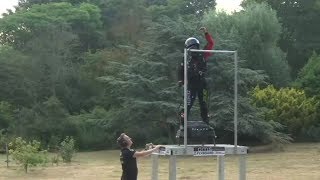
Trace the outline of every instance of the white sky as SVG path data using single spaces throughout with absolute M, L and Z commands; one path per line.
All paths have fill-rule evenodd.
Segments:
M 240 5 L 242 1 L 243 0 L 216 0 L 217 5 L 216 8 L 218 11 L 223 10 L 230 13 L 231 12 L 235 11 L 236 9 L 236 11 L 241 9 Z
M 18 4 L 18 0 L 0 0 L 0 14 L 5 13 L 6 11 L 6 9 L 12 9 L 14 5 L 17 5 Z
M 241 8 L 239 7 L 242 0 L 216 0 L 217 6 L 216 5 L 217 10 L 224 10 L 228 12 L 231 12 L 235 10 L 239 10 Z M 19 0 L 0 0 L 0 14 L 6 12 L 6 9 L 12 9 L 14 5 L 17 5 L 18 1 Z

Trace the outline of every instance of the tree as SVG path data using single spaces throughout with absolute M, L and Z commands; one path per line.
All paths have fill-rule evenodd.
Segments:
M 179 17 L 179 16 L 183 16 L 185 17 L 189 16 L 193 16 L 197 17 L 196 21 L 198 21 L 202 18 L 206 11 L 213 10 L 214 10 L 216 5 L 216 1 L 214 0 L 168 0 L 166 4 L 162 5 L 153 5 L 148 7 L 148 11 L 152 13 L 150 14 L 152 18 L 152 19 L 156 19 L 160 18 L 164 15 L 170 17 L 180 18 Z
M 55 97 L 50 97 L 47 101 L 38 104 L 34 104 L 32 108 L 23 108 L 16 114 L 16 120 L 11 124 L 14 128 L 14 133 L 18 136 L 24 137 L 32 139 L 38 139 L 44 147 L 48 147 L 47 146 L 52 143 L 50 141 L 57 137 L 61 138 L 65 136 L 72 135 L 76 133 L 76 127 L 68 120 L 69 114 L 65 109 L 62 103 Z
M 7 129 L 11 126 L 10 125 L 14 119 L 14 110 L 12 106 L 12 105 L 7 102 L 2 102 L 4 101 L 0 102 L 0 130 L 4 129 L 9 130 Z
M 293 77 L 296 77 L 301 68 L 306 64 L 308 59 L 312 54 L 313 51 L 320 52 L 320 33 L 316 30 L 320 28 L 319 27 L 318 19 L 320 18 L 320 5 L 319 0 L 283 0 L 279 1 L 275 0 L 247 0 L 242 4 L 245 6 L 253 2 L 265 2 L 269 4 L 273 9 L 277 11 L 277 15 L 280 21 L 283 26 L 283 30 L 279 42 L 280 47 L 287 55 L 287 60 L 291 68 Z
M 315 53 L 309 58 L 308 62 L 302 69 L 295 83 L 295 86 L 304 89 L 307 95 L 312 97 L 313 96 L 317 96 L 317 98 L 320 98 L 320 85 L 319 81 L 320 75 L 320 56 Z
M 253 4 L 248 6 L 241 12 L 236 15 L 236 23 L 238 27 L 238 37 L 240 37 L 241 44 L 239 48 L 241 57 L 246 60 L 246 63 L 249 68 L 259 70 L 264 70 L 269 76 L 271 83 L 277 86 L 286 86 L 290 81 L 290 77 L 288 65 L 285 59 L 285 54 L 277 46 L 277 42 L 280 38 L 281 26 L 274 11 L 264 4 Z
M 31 71 L 30 67 L 28 67 L 28 62 L 30 61 L 30 57 L 16 50 L 9 46 L 0 46 L 0 87 L 1 85 L 0 92 L 0 99 L 9 103 L 15 106 L 29 106 L 31 101 L 33 103 L 33 92 L 29 90 L 31 90 L 34 83 L 27 78 Z
M 112 93 L 118 97 L 118 104 L 120 108 L 110 109 L 116 111 L 118 116 L 114 117 L 114 121 L 123 124 L 121 128 L 133 133 L 135 136 L 142 137 L 146 135 L 158 137 L 161 136 L 172 138 L 174 133 L 174 128 L 178 122 L 176 114 L 177 109 L 182 100 L 181 95 L 175 83 L 177 81 L 176 72 L 176 68 L 182 59 L 184 53 L 182 53 L 184 41 L 188 36 L 202 36 L 201 42 L 203 42 L 203 35 L 198 35 L 196 27 L 200 26 L 199 21 L 193 21 L 198 17 L 181 17 L 174 20 L 163 15 L 162 18 L 151 24 L 146 34 L 148 41 L 143 43 L 139 49 L 130 47 L 131 53 L 129 60 L 124 62 L 110 61 L 106 66 L 106 75 L 98 79 L 106 83 Z M 216 55 L 208 61 L 210 61 L 209 80 L 210 92 L 212 95 L 210 110 L 214 113 L 212 123 L 219 129 L 221 134 L 225 134 L 225 141 L 232 139 L 233 125 L 233 87 L 233 64 L 230 57 Z M 248 105 L 249 100 L 246 96 L 246 91 L 256 84 L 264 82 L 265 76 L 260 71 L 256 71 L 243 67 L 240 68 L 241 84 L 240 106 L 241 108 L 240 125 L 239 129 L 244 138 L 245 135 L 262 139 L 269 142 L 277 138 L 283 140 L 286 136 L 278 133 L 275 129 L 279 124 L 275 123 L 271 124 L 258 117 L 258 113 L 252 106 Z M 153 126 L 160 127 L 164 127 L 167 131 L 152 132 Z M 144 123 L 145 127 L 143 131 L 136 131 L 141 123 Z M 258 128 L 261 133 L 255 133 Z M 221 29 L 226 29 L 223 24 Z M 233 34 L 226 39 L 230 39 Z
M 82 48 L 86 50 L 91 49 L 96 49 L 102 46 L 102 42 L 104 38 L 102 34 L 98 31 L 102 24 L 100 20 L 100 9 L 92 4 L 83 3 L 79 5 L 72 5 L 69 3 L 50 3 L 48 4 L 36 4 L 27 9 L 23 9 L 9 16 L 6 16 L 0 20 L 0 44 L 7 44 L 19 49 L 23 49 L 27 41 L 35 37 L 45 29 L 51 28 L 53 26 L 63 28 L 67 27 L 73 31 L 79 38 L 81 42 Z
M 29 165 L 30 166 L 35 166 L 37 165 L 46 163 L 47 160 L 46 151 L 39 151 L 40 147 L 40 142 L 38 142 L 34 140 L 31 142 L 27 142 L 20 137 L 19 137 L 9 144 L 10 149 L 9 151 L 10 153 L 17 162 L 22 165 L 26 173 L 27 173 Z
M 280 34 L 281 28 L 274 11 L 264 5 L 253 4 L 242 11 L 231 16 L 223 13 L 217 14 L 213 12 L 208 13 L 204 18 L 204 24 L 208 24 L 208 27 L 212 29 L 216 38 L 216 49 L 223 49 L 238 50 L 239 56 L 243 60 L 244 66 L 254 70 L 263 70 L 268 76 L 267 81 L 278 86 L 284 86 L 288 84 L 290 80 L 289 69 L 285 59 L 284 53 L 278 48 L 276 44 Z
M 103 23 L 104 31 L 107 35 L 107 39 L 108 47 L 112 48 L 121 44 L 138 44 L 141 39 L 143 39 L 143 31 L 147 26 L 145 22 L 147 18 L 146 8 L 144 6 L 144 0 L 133 0 L 129 1 L 123 0 L 109 0 L 104 3 L 101 3 L 100 7 L 102 12 L 102 19 Z

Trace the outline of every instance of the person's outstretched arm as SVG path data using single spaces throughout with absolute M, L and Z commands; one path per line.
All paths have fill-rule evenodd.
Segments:
M 215 44 L 213 39 L 211 35 L 210 35 L 205 27 L 201 27 L 200 30 L 204 32 L 206 40 L 207 40 L 207 43 L 205 47 L 204 46 L 204 50 L 211 50 L 213 49 Z M 208 58 L 209 57 L 213 54 L 209 52 L 205 52 L 204 55 L 204 59 L 207 60 Z
M 162 146 L 160 145 L 158 145 L 153 148 L 148 150 L 144 150 L 139 152 L 135 152 L 133 156 L 133 157 L 137 158 L 147 156 L 151 154 L 155 151 L 160 150 L 158 149 Z

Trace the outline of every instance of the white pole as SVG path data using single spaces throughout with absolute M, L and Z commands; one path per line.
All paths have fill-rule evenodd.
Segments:
M 176 156 L 174 155 L 170 155 L 169 160 L 169 180 L 176 180 Z
M 237 149 L 238 141 L 237 143 L 238 137 L 238 119 L 238 58 L 237 51 L 235 51 L 234 56 L 234 65 L 235 69 L 234 70 L 234 140 L 235 154 L 237 153 Z
M 187 49 L 184 49 L 184 146 L 186 150 L 187 146 L 187 115 L 188 117 L 187 110 L 187 89 L 188 85 L 187 74 Z
M 152 179 L 150 180 L 158 180 L 158 154 L 153 154 L 151 155 L 152 167 Z
M 225 164 L 224 155 L 219 155 L 217 156 L 218 160 L 218 166 L 217 164 L 218 168 L 218 180 L 224 180 L 224 174 Z
M 239 160 L 239 180 L 246 180 L 246 155 L 240 155 Z
M 202 50 L 194 49 L 190 49 L 187 51 L 196 52 L 206 52 L 221 53 L 232 53 L 232 54 L 236 52 L 236 51 L 222 50 Z

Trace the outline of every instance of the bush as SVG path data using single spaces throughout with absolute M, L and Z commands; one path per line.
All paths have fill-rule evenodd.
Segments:
M 286 132 L 292 135 L 296 138 L 303 136 L 304 130 L 308 129 L 317 124 L 317 112 L 316 110 L 319 102 L 318 102 L 313 98 L 308 98 L 303 90 L 299 90 L 292 88 L 283 88 L 278 90 L 271 86 L 266 87 L 268 88 L 261 89 L 257 87 L 253 90 L 252 95 L 253 104 L 257 107 L 262 108 L 266 108 L 268 109 L 264 115 L 265 121 L 272 121 L 278 122 L 286 126 Z
M 31 142 L 27 142 L 20 137 L 19 137 L 9 144 L 9 148 L 10 148 L 9 152 L 18 163 L 22 165 L 26 173 L 27 173 L 29 165 L 30 166 L 35 166 L 39 164 L 45 164 L 47 161 L 47 156 L 46 151 L 40 151 L 40 142 L 34 140 Z
M 73 138 L 68 136 L 67 136 L 64 141 L 61 142 L 59 150 L 60 152 L 60 154 L 64 162 L 69 162 L 67 163 L 71 162 L 72 159 L 74 155 L 75 151 L 75 142 Z

